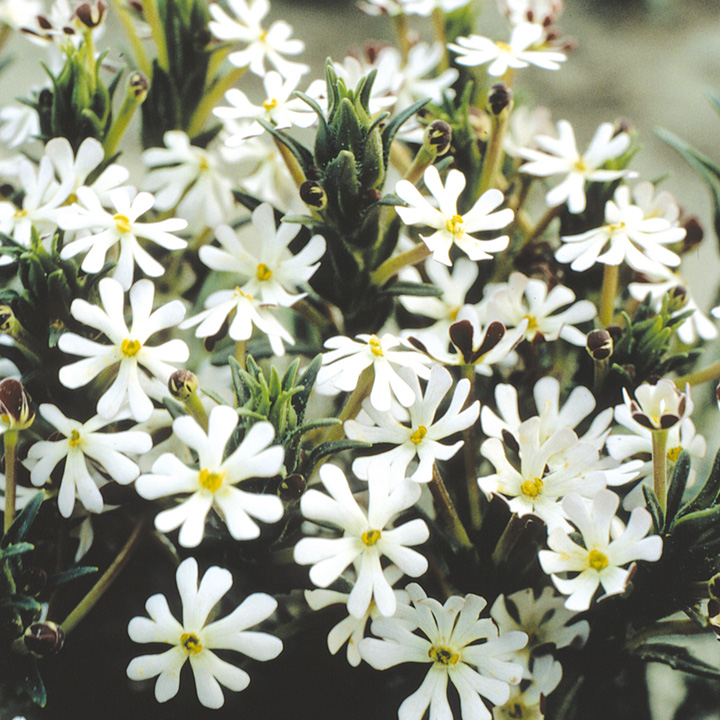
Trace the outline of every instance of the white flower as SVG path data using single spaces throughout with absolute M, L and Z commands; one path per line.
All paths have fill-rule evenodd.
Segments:
M 502 442 L 496 438 L 487 439 L 481 446 L 481 453 L 495 466 L 496 474 L 478 478 L 479 487 L 488 495 L 492 493 L 510 497 L 508 504 L 511 510 L 521 516 L 533 514 L 539 517 L 547 524 L 549 532 L 556 528 L 570 529 L 563 507 L 560 502 L 567 493 L 580 493 L 585 497 L 591 497 L 606 485 L 605 475 L 601 472 L 588 472 L 598 461 L 598 451 L 592 444 L 579 441 L 576 434 L 568 428 L 561 428 L 544 441 L 540 435 L 540 418 L 533 417 L 520 424 L 518 432 L 518 453 L 521 465 L 518 471 L 508 460 Z M 562 453 L 562 463 L 553 463 L 552 457 Z
M 311 488 L 303 494 L 300 505 L 303 516 L 307 519 L 339 527 L 344 533 L 342 538 L 302 538 L 294 548 L 294 559 L 300 565 L 311 565 L 310 580 L 318 587 L 325 588 L 335 581 L 350 564 L 354 562 L 357 578 L 347 603 L 349 613 L 357 618 L 363 618 L 373 598 L 381 615 L 394 615 L 397 605 L 396 597 L 381 565 L 381 557 L 386 557 L 407 575 L 418 577 L 426 572 L 428 565 L 426 558 L 410 547 L 425 542 L 430 534 L 424 521 L 416 518 L 394 528 L 391 523 L 398 514 L 414 506 L 420 496 L 420 486 L 405 480 L 390 487 L 389 480 L 381 474 L 369 478 L 369 497 L 367 513 L 360 507 L 352 494 L 345 475 L 338 467 L 327 464 L 320 468 L 320 479 L 330 496 Z
M 427 379 L 431 373 L 426 366 L 431 362 L 427 357 L 411 349 L 392 350 L 402 342 L 390 333 L 385 333 L 380 339 L 375 335 L 361 334 L 356 336 L 356 341 L 340 335 L 327 340 L 324 345 L 330 351 L 323 354 L 321 367 L 317 377 L 316 388 L 320 393 L 333 394 L 339 391 L 349 392 L 355 389 L 361 375 L 366 368 L 372 367 L 374 374 L 369 398 L 373 407 L 382 412 L 390 409 L 393 395 L 403 407 L 409 407 L 416 399 L 415 393 L 409 384 L 398 375 L 398 368 L 407 367 L 417 376 Z
M 630 202 L 630 190 L 624 185 L 616 190 L 612 199 L 605 204 L 605 224 L 577 235 L 561 237 L 563 244 L 555 253 L 555 257 L 559 262 L 570 263 L 573 270 L 580 272 L 588 269 L 596 263 L 619 265 L 624 261 L 634 269 L 641 272 L 658 273 L 665 266 L 677 266 L 680 262 L 680 256 L 663 246 L 681 241 L 686 233 L 684 228 L 673 226 L 669 221 L 659 217 L 646 218 L 642 209 Z
M 545 34 L 542 25 L 525 22 L 513 27 L 509 43 L 495 42 L 486 37 L 475 35 L 464 37 L 458 37 L 456 43 L 448 43 L 448 48 L 457 54 L 455 60 L 458 64 L 474 67 L 490 62 L 488 74 L 495 77 L 503 76 L 511 69 L 520 69 L 531 65 L 550 70 L 557 70 L 566 59 L 564 53 L 544 49 Z
M 433 259 L 451 266 L 449 252 L 454 243 L 473 260 L 493 259 L 491 254 L 506 249 L 509 242 L 508 235 L 488 240 L 479 240 L 470 233 L 501 229 L 513 220 L 513 211 L 507 208 L 493 213 L 504 201 L 502 191 L 495 189 L 487 190 L 463 216 L 457 213 L 457 201 L 466 184 L 465 175 L 458 170 L 450 169 L 444 187 L 436 167 L 432 165 L 425 170 L 424 182 L 440 208 L 434 208 L 409 180 L 401 180 L 396 185 L 396 194 L 407 203 L 409 207 L 396 206 L 396 211 L 405 224 L 428 226 L 436 230 L 431 236 L 419 235 L 433 254 Z
M 216 236 L 222 248 L 206 245 L 200 248 L 199 257 L 206 266 L 217 271 L 237 273 L 244 277 L 242 290 L 260 302 L 273 305 L 290 306 L 303 297 L 306 293 L 292 294 L 300 286 L 308 282 L 319 266 L 319 261 L 325 251 L 325 239 L 320 235 L 314 235 L 297 254 L 292 254 L 288 246 L 302 228 L 295 223 L 282 223 L 276 228 L 273 208 L 270 204 L 264 203 L 253 210 L 251 232 L 243 234 L 242 241 L 231 227 L 223 225 L 216 229 Z
M 181 363 L 187 361 L 189 354 L 188 346 L 181 340 L 173 339 L 154 347 L 147 345 L 148 338 L 155 333 L 177 325 L 184 316 L 185 308 L 179 300 L 174 300 L 152 312 L 154 286 L 150 280 L 139 280 L 130 290 L 129 294 L 133 315 L 132 325 L 129 331 L 124 318 L 124 301 L 122 285 L 112 278 L 103 278 L 98 285 L 102 309 L 82 299 L 75 299 L 71 306 L 71 314 L 76 320 L 101 332 L 111 341 L 110 345 L 101 344 L 70 332 L 63 333 L 58 340 L 58 348 L 64 352 L 85 358 L 59 369 L 59 379 L 64 386 L 73 389 L 85 386 L 107 368 L 118 366 L 117 376 L 109 389 L 104 392 L 97 404 L 97 413 L 108 420 L 116 415 L 125 401 L 129 402 L 130 410 L 136 421 L 141 422 L 151 417 L 153 405 L 143 386 L 147 386 L 147 377 L 140 369 L 166 383 L 175 368 L 170 363 Z
M 508 327 L 516 327 L 526 318 L 528 322 L 524 337 L 528 341 L 553 341 L 561 338 L 578 347 L 584 347 L 586 343 L 586 334 L 573 325 L 591 320 L 598 314 L 594 304 L 588 300 L 576 301 L 575 293 L 569 288 L 562 285 L 555 285 L 550 291 L 545 281 L 527 277 L 519 272 L 513 272 L 506 284 L 494 286 L 483 301 L 487 308 L 488 315 L 501 321 Z
M 533 175 L 543 177 L 559 174 L 566 175 L 565 179 L 546 194 L 545 199 L 548 207 L 555 207 L 567 202 L 570 213 L 582 213 L 586 208 L 585 182 L 607 182 L 626 176 L 633 176 L 629 171 L 601 169 L 607 161 L 621 156 L 630 146 L 630 136 L 623 132 L 615 134 L 615 127 L 610 123 L 603 123 L 597 129 L 586 152 L 581 156 L 578 152 L 573 128 L 567 120 L 560 120 L 557 124 L 558 138 L 542 135 L 535 139 L 540 150 L 525 148 L 518 151 L 519 156 L 531 161 L 520 166 L 520 171 Z
M 165 453 L 154 462 L 151 474 L 143 474 L 136 482 L 136 490 L 143 498 L 151 500 L 178 494 L 191 494 L 177 505 L 158 514 L 155 519 L 155 528 L 166 533 L 180 527 L 179 542 L 183 547 L 197 547 L 203 538 L 206 517 L 212 507 L 225 523 L 231 536 L 236 540 L 247 540 L 259 537 L 260 529 L 253 517 L 265 523 L 275 523 L 283 516 L 283 504 L 277 496 L 240 490 L 236 485 L 250 478 L 276 476 L 283 465 L 284 451 L 281 446 L 269 446 L 274 438 L 274 428 L 269 422 L 259 422 L 252 426 L 240 444 L 228 457 L 224 458 L 225 449 L 239 421 L 238 413 L 229 406 L 216 406 L 211 410 L 207 434 L 191 416 L 178 417 L 173 423 L 173 432 L 188 446 L 197 453 L 199 469 L 187 467 L 172 453 Z
M 520 683 L 523 667 L 506 659 L 509 655 L 523 647 L 527 641 L 525 633 L 514 631 L 500 635 L 492 619 L 478 617 L 486 605 L 485 599 L 476 595 L 452 596 L 443 605 L 427 596 L 419 585 L 412 583 L 405 588 L 413 605 L 399 606 L 396 617 L 375 619 L 371 625 L 372 632 L 383 639 L 367 638 L 360 642 L 360 652 L 363 659 L 376 669 L 383 670 L 404 662 L 431 664 L 422 685 L 401 704 L 398 713 L 399 720 L 422 720 L 429 705 L 431 718 L 451 719 L 453 715 L 447 697 L 448 680 L 454 685 L 460 697 L 462 720 L 488 720 L 492 716 L 481 698 L 486 698 L 491 704 L 501 704 L 507 701 L 510 692 L 509 685 Z M 412 631 L 415 627 L 421 634 Z
M 177 695 L 182 667 L 188 659 L 193 672 L 198 699 L 204 707 L 219 708 L 224 704 L 223 686 L 234 692 L 242 691 L 249 685 L 250 677 L 245 671 L 220 658 L 212 650 L 231 650 L 261 661 L 271 660 L 279 655 L 283 647 L 281 640 L 269 634 L 248 629 L 267 619 L 278 607 L 275 599 L 264 593 L 255 593 L 247 597 L 233 612 L 218 620 L 208 623 L 209 614 L 232 586 L 232 575 L 228 570 L 215 566 L 209 568 L 198 585 L 198 566 L 195 558 L 188 558 L 179 565 L 176 575 L 177 586 L 182 603 L 182 624 L 172 615 L 165 595 L 159 594 L 151 596 L 145 604 L 149 617 L 134 617 L 127 626 L 130 639 L 139 643 L 165 643 L 173 647 L 158 655 L 144 655 L 133 659 L 127 667 L 127 676 L 134 680 L 144 680 L 158 676 L 155 686 L 155 696 L 158 702 L 164 702 Z
M 401 375 L 413 389 L 416 399 L 409 409 L 410 425 L 406 426 L 396 420 L 390 411 L 378 412 L 366 399 L 362 407 L 374 422 L 373 426 L 349 420 L 344 425 L 347 438 L 378 444 L 390 444 L 396 446 L 383 453 L 356 458 L 353 463 L 353 471 L 360 479 L 368 479 L 373 472 L 384 472 L 386 467 L 393 482 L 405 478 L 408 466 L 416 457 L 419 461 L 416 469 L 409 477 L 411 481 L 425 483 L 431 480 L 435 460 L 447 460 L 454 456 L 462 445 L 462 440 L 447 446 L 439 441 L 474 424 L 479 414 L 479 403 L 476 399 L 469 407 L 463 409 L 470 390 L 470 381 L 464 378 L 456 386 L 450 405 L 441 418 L 434 420 L 439 407 L 454 382 L 451 375 L 443 366 L 436 365 L 432 369 L 424 396 L 421 391 L 417 377 L 404 369 L 399 370 Z
M 634 399 L 630 397 L 625 388 L 623 388 L 623 395 L 625 403 L 633 420 L 643 426 L 652 430 L 667 430 L 681 420 L 691 409 L 692 405 L 687 403 L 691 393 L 688 385 L 684 393 L 677 389 L 675 382 L 664 377 L 655 383 L 643 382 L 634 392 Z
M 586 500 L 575 494 L 568 495 L 563 501 L 563 511 L 581 533 L 584 547 L 576 543 L 565 530 L 559 527 L 552 531 L 548 537 L 549 550 L 541 550 L 538 555 L 543 571 L 550 574 L 555 585 L 562 594 L 569 596 L 564 604 L 567 609 L 578 611 L 587 610 L 599 585 L 603 587 L 605 597 L 621 593 L 625 590 L 630 573 L 624 566 L 636 560 L 657 561 L 662 553 L 662 539 L 655 535 L 646 537 L 652 526 L 652 518 L 649 512 L 643 508 L 635 508 L 623 533 L 611 540 L 610 527 L 614 520 L 619 501 L 618 496 L 609 490 L 600 490 L 593 499 L 592 506 L 588 511 Z M 578 573 L 573 578 L 561 578 L 559 573 Z
M 533 22 L 542 26 L 552 26 L 563 9 L 563 0 L 497 0 L 499 10 L 507 17 L 509 24 L 513 26 L 528 22 Z
M 304 51 L 304 43 L 297 39 L 291 39 L 292 29 L 289 24 L 281 20 L 273 22 L 267 31 L 260 24 L 270 10 L 269 0 L 228 0 L 228 5 L 234 16 L 229 15 L 219 4 L 213 3 L 209 6 L 210 13 L 214 20 L 209 23 L 209 30 L 220 40 L 247 43 L 245 48 L 231 52 L 228 56 L 229 61 L 237 67 L 249 67 L 251 72 L 262 77 L 265 73 L 265 58 L 269 61 L 281 75 L 288 77 L 304 73 L 309 69 L 306 65 L 287 60 L 283 55 L 296 55 Z
M 32 24 L 36 17 L 44 11 L 43 3 L 38 0 L 24 0 L 20 3 L 15 0 L 3 0 L 0 3 L 0 22 L 15 30 L 18 30 L 23 27 Z
M 63 436 L 62 440 L 40 441 L 33 444 L 28 451 L 28 459 L 32 465 L 30 478 L 34 486 L 40 486 L 49 481 L 52 472 L 58 463 L 64 459 L 65 465 L 58 495 L 58 507 L 62 517 L 70 517 L 74 507 L 76 495 L 87 511 L 98 513 L 103 511 L 103 499 L 97 484 L 105 481 L 101 471 L 116 482 L 125 485 L 136 479 L 140 473 L 138 463 L 127 455 L 146 454 L 152 447 L 152 439 L 148 433 L 135 430 L 115 432 L 99 432 L 120 417 L 110 420 L 97 415 L 84 423 L 66 417 L 55 405 L 41 404 L 38 412 Z
M 300 76 L 296 75 L 286 78 L 274 71 L 269 71 L 263 79 L 266 97 L 261 105 L 254 105 L 240 89 L 232 88 L 226 92 L 225 97 L 231 106 L 214 108 L 213 113 L 224 121 L 226 132 L 224 142 L 229 147 L 236 147 L 249 137 L 259 135 L 265 132 L 257 120 L 264 119 L 279 129 L 285 129 L 293 127 L 308 128 L 318 119 L 313 110 L 302 100 L 294 96 Z
M 174 233 L 187 227 L 187 221 L 178 217 L 154 222 L 141 222 L 137 220 L 154 206 L 154 198 L 150 193 L 142 192 L 133 197 L 133 190 L 126 188 L 116 188 L 107 194 L 115 212 L 110 212 L 104 209 L 99 198 L 93 190 L 87 187 L 81 187 L 76 191 L 79 203 L 63 209 L 58 216 L 58 224 L 65 230 L 89 230 L 90 234 L 77 238 L 63 247 L 61 257 L 66 260 L 82 253 L 87 253 L 81 265 L 83 272 L 98 273 L 104 267 L 108 250 L 119 243 L 119 253 L 113 275 L 126 291 L 132 285 L 135 263 L 149 277 L 160 277 L 166 269 L 139 244 L 138 238 L 148 240 L 167 250 L 179 250 L 187 247 L 187 242 L 177 237 Z
M 187 220 L 195 227 L 215 227 L 230 220 L 235 206 L 231 182 L 220 170 L 213 154 L 191 144 L 187 134 L 179 130 L 166 131 L 163 137 L 165 148 L 151 148 L 143 152 L 142 160 L 150 169 L 143 183 L 145 189 L 155 194 L 155 208 L 160 211 L 174 210 L 177 215 Z
M 40 133 L 38 113 L 35 109 L 24 104 L 4 105 L 0 111 L 0 122 L 3 126 L 0 130 L 0 140 L 11 148 L 16 148 L 26 142 L 36 141 Z

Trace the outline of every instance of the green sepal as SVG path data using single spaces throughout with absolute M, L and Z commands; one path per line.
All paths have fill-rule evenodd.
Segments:
M 641 646 L 635 650 L 634 654 L 646 662 L 655 662 L 665 664 L 676 670 L 707 678 L 720 678 L 720 668 L 693 657 L 685 647 L 664 643 L 653 643 Z

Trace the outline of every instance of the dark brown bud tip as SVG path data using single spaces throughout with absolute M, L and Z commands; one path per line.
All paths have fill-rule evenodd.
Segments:
M 300 186 L 299 190 L 300 196 L 303 202 L 310 207 L 320 210 L 324 209 L 327 205 L 327 195 L 321 185 L 317 182 L 310 180 L 305 180 Z
M 497 116 L 512 103 L 513 97 L 512 90 L 504 83 L 497 83 L 492 85 L 487 98 L 487 106 L 489 110 L 493 115 Z
M 452 141 L 452 128 L 447 122 L 440 120 L 436 120 L 429 125 L 426 130 L 426 137 L 427 141 L 435 150 L 438 156 L 446 154 L 450 149 Z
M 139 98 L 141 102 L 144 100 L 147 95 L 149 88 L 149 82 L 147 77 L 142 72 L 136 71 L 131 74 L 128 80 L 128 94 L 133 96 L 135 98 Z
M 58 653 L 63 647 L 65 636 L 64 632 L 60 626 L 53 622 L 43 622 L 35 623 L 28 627 L 25 632 L 23 638 L 25 646 L 33 653 L 41 656 L 45 656 Z
M 610 333 L 606 330 L 594 330 L 588 334 L 586 344 L 588 352 L 594 360 L 599 361 L 607 359 L 612 355 L 614 347 L 613 339 Z
M 172 396 L 181 401 L 186 401 L 198 388 L 199 384 L 197 376 L 189 370 L 180 369 L 173 372 L 168 381 L 168 387 Z

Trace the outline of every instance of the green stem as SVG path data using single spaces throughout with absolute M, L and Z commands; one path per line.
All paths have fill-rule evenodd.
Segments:
M 513 512 L 492 554 L 492 560 L 495 566 L 498 567 L 505 562 L 522 534 L 526 523 Z
M 633 649 L 638 647 L 645 643 L 645 641 L 658 637 L 676 635 L 685 636 L 693 634 L 704 634 L 708 632 L 708 628 L 702 627 L 692 620 L 688 619 L 661 622 L 637 634 L 628 641 L 627 649 Z
M 338 418 L 340 423 L 329 428 L 326 432 L 321 442 L 337 441 L 344 436 L 344 422 L 357 416 L 362 406 L 362 402 L 367 395 L 374 381 L 374 367 L 371 365 L 364 370 L 360 376 L 355 389 L 347 400 Z
M 157 49 L 157 60 L 160 67 L 169 72 L 169 58 L 166 39 L 163 24 L 159 12 L 157 0 L 144 0 L 143 5 L 143 10 L 146 18 L 151 30 L 153 40 Z
M 609 326 L 612 322 L 614 315 L 615 300 L 617 293 L 619 274 L 619 265 L 606 265 L 604 267 L 603 279 L 600 302 L 600 313 L 599 317 L 600 323 L 603 328 Z
M 147 96 L 148 82 L 145 76 L 139 73 L 135 73 L 130 76 L 125 97 L 119 111 L 113 121 L 109 131 L 104 140 L 103 144 L 106 158 L 111 158 L 114 154 L 118 145 L 138 107 L 143 103 Z
M 710 365 L 697 371 L 688 374 L 674 381 L 676 385 L 681 390 L 685 389 L 686 384 L 693 386 L 702 383 L 720 379 L 720 359 Z
M 245 370 L 246 368 L 247 345 L 247 341 L 242 340 L 240 341 L 236 341 L 235 346 L 235 358 L 242 369 Z
M 655 429 L 651 431 L 652 437 L 653 484 L 654 490 L 663 513 L 665 513 L 667 504 L 667 442 L 668 430 Z
M 152 75 L 152 67 L 141 41 L 136 32 L 131 16 L 131 11 L 127 6 L 123 6 L 119 0 L 109 0 L 115 11 L 132 46 L 134 57 L 138 67 L 148 78 Z
M 482 517 L 480 509 L 480 489 L 477 481 L 476 460 L 476 447 L 477 443 L 475 429 L 475 422 L 463 431 L 463 452 L 466 480 L 466 484 L 469 504 L 471 527 L 476 531 L 480 529 L 482 522 Z M 462 375 L 470 381 L 470 390 L 465 406 L 469 407 L 476 399 L 476 374 L 473 365 L 463 365 L 462 370 Z
M 186 408 L 190 414 L 202 428 L 206 433 L 208 432 L 209 422 L 208 416 L 197 392 L 193 392 L 184 403 Z
M 243 76 L 247 72 L 247 67 L 234 68 L 222 77 L 217 80 L 206 92 L 201 101 L 196 108 L 188 124 L 187 134 L 191 138 L 201 133 L 204 126 L 213 109 L 229 89 L 233 87 Z
M 562 206 L 557 206 L 548 209 L 548 210 L 518 249 L 518 251 L 531 244 L 544 233 L 550 224 L 560 213 Z
M 491 115 L 491 131 L 483 161 L 482 169 L 477 192 L 478 197 L 490 189 L 498 186 L 498 178 L 504 157 L 504 142 L 508 130 L 512 107 L 512 102 L 497 115 Z
M 373 271 L 370 278 L 372 283 L 379 287 L 383 287 L 387 281 L 395 275 L 404 267 L 416 265 L 429 256 L 431 252 L 425 244 L 422 243 L 417 245 L 412 249 L 390 258 L 382 263 L 377 269 Z
M 4 435 L 5 471 L 5 500 L 4 523 L 4 532 L 7 532 L 14 519 L 16 506 L 16 463 L 18 432 L 17 430 L 7 430 Z
M 438 7 L 432 11 L 432 19 L 433 31 L 435 42 L 445 49 L 443 56 L 437 68 L 438 73 L 445 71 L 449 67 L 448 54 L 446 46 L 447 42 L 446 21 L 444 11 Z
M 454 505 L 451 497 L 437 468 L 437 464 L 433 464 L 433 476 L 428 486 L 435 501 L 439 505 L 439 509 L 449 523 L 454 536 L 461 547 L 468 548 L 474 547 Z
M 130 536 L 112 563 L 94 586 L 60 625 L 67 636 L 93 608 L 115 580 L 127 563 L 143 536 L 145 520 L 141 519 L 136 524 Z
M 404 64 L 407 60 L 410 47 L 408 18 L 403 12 L 393 17 L 394 25 L 401 56 Z

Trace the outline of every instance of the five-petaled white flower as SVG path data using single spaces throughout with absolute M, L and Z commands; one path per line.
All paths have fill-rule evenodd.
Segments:
M 475 35 L 457 38 L 456 42 L 448 44 L 448 48 L 456 54 L 455 62 L 461 65 L 474 67 L 489 63 L 488 74 L 495 77 L 504 76 L 509 70 L 525 68 L 531 65 L 550 70 L 557 70 L 566 59 L 564 53 L 547 49 L 544 45 L 545 35 L 543 27 L 539 24 L 526 22 L 513 27 L 509 43 L 493 41 L 486 37 Z
M 363 408 L 375 425 L 369 425 L 350 419 L 344 425 L 347 438 L 378 444 L 390 444 L 396 446 L 383 453 L 356 458 L 353 463 L 353 471 L 360 479 L 366 479 L 375 472 L 388 472 L 393 481 L 402 480 L 406 476 L 408 465 L 417 457 L 419 461 L 418 466 L 408 478 L 416 482 L 425 483 L 431 481 L 435 460 L 450 460 L 464 443 L 460 440 L 449 446 L 438 441 L 473 425 L 479 415 L 479 404 L 477 400 L 463 410 L 470 390 L 470 380 L 464 379 L 457 384 L 450 405 L 442 417 L 435 421 L 435 416 L 441 403 L 453 384 L 452 375 L 445 368 L 436 364 L 432 369 L 424 396 L 421 391 L 417 377 L 402 368 L 399 373 L 415 391 L 416 401 L 409 408 L 410 426 L 397 422 L 391 411 L 377 412 L 367 400 L 363 402 Z
M 397 515 L 415 505 L 421 495 L 420 486 L 407 480 L 391 485 L 385 474 L 375 474 L 369 478 L 369 496 L 367 513 L 360 507 L 352 493 L 344 473 L 337 466 L 325 465 L 320 468 L 320 478 L 329 495 L 313 489 L 306 491 L 301 500 L 301 512 L 307 519 L 333 525 L 343 529 L 344 535 L 340 538 L 302 538 L 294 548 L 294 557 L 298 564 L 311 565 L 310 580 L 319 587 L 324 588 L 334 582 L 352 562 L 356 566 L 357 578 L 347 601 L 348 613 L 358 618 L 364 617 L 373 599 L 382 615 L 393 616 L 397 606 L 396 596 L 380 562 L 384 555 L 410 577 L 418 577 L 427 571 L 428 564 L 426 558 L 410 547 L 425 542 L 429 536 L 428 527 L 422 519 L 416 518 L 394 528 L 390 526 Z
M 187 227 L 187 221 L 180 218 L 171 218 L 154 222 L 139 222 L 138 218 L 150 210 L 155 203 L 151 193 L 141 192 L 133 196 L 134 190 L 127 188 L 117 188 L 106 193 L 115 212 L 106 211 L 95 191 L 85 186 L 77 189 L 78 202 L 59 211 L 57 223 L 63 230 L 90 231 L 77 237 L 62 248 L 61 257 L 66 260 L 82 253 L 87 253 L 81 265 L 83 272 L 98 273 L 103 269 L 108 251 L 119 243 L 119 253 L 112 276 L 121 283 L 123 289 L 128 290 L 132 284 L 135 264 L 149 277 L 160 277 L 166 269 L 139 244 L 138 239 L 148 240 L 167 250 L 182 250 L 188 242 L 172 234 Z
M 278 601 L 264 593 L 252 593 L 234 611 L 218 620 L 207 623 L 210 613 L 232 586 L 232 575 L 228 570 L 215 566 L 208 568 L 198 585 L 198 566 L 195 558 L 187 558 L 178 567 L 176 575 L 177 586 L 182 603 L 182 622 L 178 621 L 171 612 L 166 597 L 160 593 L 152 596 L 145 602 L 149 618 L 138 616 L 129 621 L 128 632 L 132 641 L 139 643 L 165 643 L 173 646 L 161 654 L 145 655 L 133 659 L 127 667 L 127 676 L 134 680 L 144 680 L 156 677 L 155 696 L 158 702 L 166 702 L 178 693 L 182 665 L 188 660 L 193 673 L 198 699 L 206 707 L 216 709 L 224 704 L 223 686 L 234 692 L 243 691 L 251 680 L 245 671 L 220 658 L 213 650 L 231 650 L 260 661 L 272 660 L 283 650 L 282 640 L 272 635 L 248 629 L 267 619 L 276 609 Z
M 413 605 L 399 605 L 395 617 L 374 619 L 371 631 L 381 639 L 366 638 L 360 642 L 360 652 L 363 659 L 376 669 L 384 670 L 404 662 L 430 664 L 430 668 L 421 686 L 401 704 L 398 713 L 399 720 L 421 720 L 430 706 L 430 718 L 453 718 L 447 695 L 448 681 L 454 685 L 460 697 L 462 720 L 490 720 L 491 714 L 481 698 L 493 704 L 502 704 L 508 700 L 511 684 L 519 684 L 523 673 L 522 665 L 509 661 L 509 656 L 526 645 L 528 636 L 523 632 L 513 631 L 501 634 L 490 618 L 479 618 L 487 603 L 485 599 L 476 595 L 452 596 L 442 605 L 436 600 L 428 597 L 418 584 L 412 583 L 405 587 Z
M 367 368 L 372 367 L 374 375 L 369 398 L 373 407 L 382 412 L 390 409 L 393 396 L 405 407 L 409 407 L 416 399 L 415 393 L 410 385 L 398 375 L 398 368 L 407 367 L 416 375 L 423 378 L 428 378 L 431 372 L 426 366 L 431 362 L 429 358 L 409 348 L 393 350 L 402 341 L 389 333 L 385 333 L 380 339 L 376 335 L 360 334 L 355 340 L 342 336 L 331 337 L 323 345 L 330 350 L 322 355 L 322 366 L 318 372 L 316 388 L 321 393 L 334 394 L 340 391 L 350 392 L 355 389 L 362 374 Z
M 619 265 L 624 261 L 635 270 L 646 273 L 661 273 L 665 266 L 675 267 L 680 264 L 680 256 L 663 246 L 679 242 L 685 237 L 686 231 L 661 217 L 646 218 L 641 207 L 631 204 L 629 187 L 622 185 L 614 193 L 613 199 L 605 204 L 605 224 L 577 235 L 561 236 L 562 244 L 554 256 L 559 262 L 570 263 L 573 270 L 580 272 L 588 269 L 596 263 Z
M 657 561 L 662 553 L 662 538 L 656 535 L 646 537 L 652 526 L 652 517 L 648 511 L 639 507 L 633 510 L 627 525 L 619 536 L 611 528 L 619 502 L 618 495 L 608 490 L 599 490 L 593 499 L 592 507 L 588 510 L 587 502 L 577 494 L 568 495 L 563 501 L 563 511 L 581 533 L 584 546 L 577 544 L 562 527 L 557 527 L 549 534 L 548 543 L 550 550 L 541 550 L 538 555 L 542 569 L 551 576 L 556 587 L 563 594 L 568 596 L 564 606 L 571 610 L 582 611 L 587 610 L 599 585 L 603 587 L 605 597 L 621 593 L 625 590 L 630 573 L 624 566 L 636 560 Z M 565 573 L 572 573 L 574 578 L 559 577 Z
M 567 120 L 560 120 L 557 124 L 558 138 L 543 135 L 537 136 L 536 142 L 540 150 L 526 148 L 518 150 L 518 156 L 530 161 L 520 167 L 521 172 L 541 177 L 563 174 L 567 176 L 560 184 L 549 190 L 545 197 L 548 207 L 556 207 L 566 202 L 570 213 L 582 213 L 586 208 L 585 182 L 609 182 L 625 176 L 633 176 L 630 171 L 602 169 L 605 163 L 622 155 L 630 147 L 630 136 L 623 132 L 616 133 L 614 126 L 610 123 L 603 123 L 597 129 L 586 152 L 582 155 L 578 152 L 573 128 Z
M 153 409 L 153 404 L 144 387 L 148 387 L 149 379 L 141 367 L 151 376 L 165 383 L 175 369 L 170 363 L 183 363 L 189 359 L 189 349 L 182 339 L 173 339 L 154 347 L 147 345 L 148 338 L 157 332 L 177 325 L 184 317 L 185 309 L 181 301 L 174 300 L 153 311 L 154 286 L 151 280 L 139 280 L 130 290 L 129 295 L 134 319 L 129 330 L 125 321 L 123 289 L 119 282 L 111 278 L 104 278 L 97 284 L 103 309 L 79 298 L 72 301 L 71 314 L 76 320 L 101 332 L 111 341 L 110 345 L 101 344 L 72 332 L 63 332 L 58 341 L 58 348 L 67 354 L 85 356 L 83 359 L 60 368 L 59 381 L 66 387 L 74 389 L 87 385 L 104 370 L 117 365 L 118 369 L 115 379 L 98 401 L 97 413 L 104 418 L 113 418 L 127 400 L 134 420 L 142 422 L 149 418 Z
M 196 547 L 202 541 L 207 513 L 214 508 L 226 525 L 231 536 L 236 540 L 247 540 L 259 537 L 260 528 L 253 518 L 266 523 L 275 523 L 282 517 L 284 510 L 282 502 L 277 496 L 242 490 L 236 485 L 251 478 L 276 476 L 281 470 L 285 450 L 280 446 L 271 446 L 274 436 L 274 428 L 269 422 L 259 422 L 252 426 L 240 444 L 228 457 L 224 457 L 226 447 L 239 421 L 237 412 L 229 406 L 217 406 L 211 410 L 207 434 L 191 416 L 178 417 L 173 423 L 173 433 L 197 454 L 199 468 L 188 467 L 172 453 L 164 453 L 154 463 L 150 474 L 141 475 L 136 482 L 136 490 L 143 498 L 151 500 L 172 495 L 190 494 L 176 506 L 161 512 L 155 518 L 156 529 L 166 533 L 180 527 L 178 542 L 184 547 Z
M 501 190 L 491 189 L 481 195 L 467 214 L 459 215 L 456 203 L 466 184 L 465 175 L 458 170 L 450 169 L 444 187 L 436 166 L 431 165 L 424 172 L 425 185 L 438 204 L 436 209 L 408 180 L 401 180 L 396 185 L 396 194 L 410 206 L 396 206 L 396 211 L 405 224 L 428 226 L 436 231 L 428 236 L 420 235 L 435 259 L 447 265 L 451 264 L 449 252 L 454 243 L 474 261 L 492 259 L 491 253 L 499 252 L 507 248 L 509 241 L 508 235 L 488 240 L 476 239 L 471 233 L 500 229 L 507 226 L 513 219 L 513 211 L 508 208 L 494 212 L 505 200 Z
M 273 22 L 267 31 L 262 27 L 261 22 L 270 10 L 270 0 L 228 0 L 228 5 L 234 16 L 227 13 L 219 4 L 213 3 L 208 7 L 213 20 L 209 24 L 210 31 L 220 40 L 247 43 L 245 48 L 231 52 L 228 56 L 228 60 L 237 67 L 249 67 L 251 72 L 260 76 L 265 75 L 265 58 L 269 61 L 281 75 L 288 77 L 304 73 L 309 69 L 306 65 L 287 60 L 283 55 L 296 55 L 304 51 L 304 43 L 298 39 L 291 39 L 292 29 L 289 24 L 281 20 Z
M 58 495 L 58 508 L 63 518 L 72 515 L 76 496 L 88 511 L 98 513 L 103 511 L 103 498 L 98 487 L 106 481 L 100 471 L 106 474 L 114 481 L 124 485 L 136 479 L 140 473 L 139 465 L 128 455 L 140 455 L 150 451 L 152 444 L 151 436 L 146 432 L 135 430 L 112 432 L 99 432 L 118 417 L 112 420 L 96 416 L 83 423 L 66 417 L 56 405 L 40 404 L 39 413 L 63 435 L 63 439 L 35 442 L 28 451 L 28 460 L 31 465 L 31 482 L 38 487 L 49 481 L 52 471 L 61 460 L 66 459 Z

